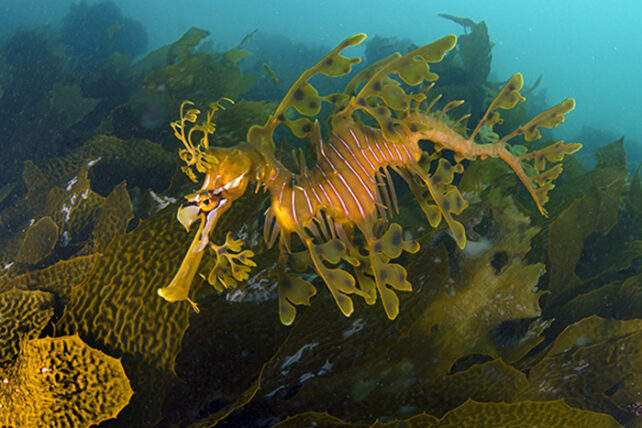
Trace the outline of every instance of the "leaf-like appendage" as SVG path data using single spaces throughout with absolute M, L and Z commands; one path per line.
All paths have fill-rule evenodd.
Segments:
M 349 73 L 353 64 L 360 62 L 360 58 L 347 58 L 339 53 L 348 47 L 360 44 L 365 38 L 365 34 L 357 34 L 345 40 L 316 64 L 307 70 L 295 81 L 273 113 L 263 126 L 254 125 L 248 132 L 247 141 L 258 149 L 268 153 L 273 153 L 274 149 L 273 134 L 275 128 L 280 124 L 288 126 L 296 136 L 301 138 L 307 136 L 312 130 L 312 123 L 306 119 L 290 120 L 285 116 L 289 109 L 293 108 L 303 115 L 314 116 L 319 113 L 323 101 L 335 103 L 346 98 L 339 94 L 332 94 L 324 97 L 320 96 L 314 87 L 308 83 L 309 79 L 318 74 L 322 74 L 331 77 L 337 77 Z

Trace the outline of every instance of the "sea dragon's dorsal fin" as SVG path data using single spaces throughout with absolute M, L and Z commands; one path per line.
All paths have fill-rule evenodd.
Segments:
M 265 153 L 274 153 L 273 131 L 280 124 L 287 126 L 296 137 L 305 138 L 313 131 L 313 122 L 305 116 L 313 117 L 319 114 L 323 101 L 337 103 L 348 98 L 346 94 L 338 93 L 320 96 L 318 92 L 307 80 L 318 74 L 335 77 L 349 73 L 353 64 L 360 62 L 360 58 L 349 58 L 341 55 L 341 51 L 348 47 L 358 45 L 366 38 L 365 34 L 357 34 L 346 39 L 332 51 L 313 66 L 302 73 L 292 85 L 273 113 L 263 126 L 256 125 L 251 127 L 247 136 L 247 142 Z M 292 119 L 288 117 L 288 112 L 293 107 L 302 117 Z
M 356 95 L 352 96 L 344 109 L 333 116 L 333 128 L 337 128 L 351 120 L 352 114 L 358 110 L 362 110 L 376 120 L 386 139 L 390 141 L 397 141 L 400 137 L 395 131 L 396 126 L 409 126 L 405 120 L 393 116 L 392 111 L 401 112 L 408 112 L 413 102 L 419 103 L 425 99 L 424 93 L 407 94 L 398 80 L 393 79 L 388 76 L 396 73 L 405 84 L 412 86 L 418 85 L 424 81 L 435 81 L 439 76 L 430 71 L 429 63 L 440 62 L 449 50 L 453 49 L 457 41 L 457 36 L 449 35 L 432 43 L 413 50 L 404 55 L 394 54 L 380 61 L 356 76 L 348 85 L 348 90 L 355 91 L 358 85 L 365 80 L 364 84 Z M 381 102 L 372 102 L 373 98 Z

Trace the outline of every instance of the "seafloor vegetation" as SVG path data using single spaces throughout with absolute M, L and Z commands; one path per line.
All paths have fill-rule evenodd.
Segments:
M 180 169 L 176 140 L 169 126 L 185 98 L 203 106 L 224 96 L 237 102 L 215 116 L 217 144 L 230 145 L 242 140 L 251 125 L 263 123 L 294 78 L 326 52 L 273 36 L 263 41 L 260 31 L 230 50 L 218 51 L 202 41 L 209 33 L 193 27 L 181 39 L 132 62 L 146 47 L 145 31 L 109 5 L 74 7 L 59 32 L 48 28 L 18 31 L 0 47 L 0 264 L 0 423 L 4 426 L 257 426 L 497 426 L 519 421 L 526 426 L 642 426 L 642 188 L 639 170 L 628 176 L 624 139 L 602 142 L 591 169 L 567 155 L 544 218 L 510 169 L 496 159 L 472 162 L 456 181 L 470 206 L 460 217 L 470 242 L 460 251 L 444 226 L 429 229 L 411 194 L 399 193 L 400 221 L 423 248 L 402 258 L 414 291 L 400 294 L 400 315 L 392 322 L 381 309 L 356 301 L 352 317 L 343 317 L 326 291 L 320 292 L 288 328 L 280 323 L 272 270 L 278 254 L 263 243 L 261 223 L 267 197 L 250 193 L 235 203 L 217 225 L 215 237 L 220 243 L 229 231 L 257 255 L 249 280 L 230 293 L 219 293 L 200 279 L 195 283 L 199 315 L 185 302 L 167 303 L 155 291 L 169 283 L 191 239 L 176 219 L 177 204 L 195 187 Z M 502 84 L 488 81 L 493 48 L 485 23 L 445 15 L 466 28 L 455 50 L 432 68 L 440 77 L 437 88 L 446 101 L 465 98 L 471 124 L 477 121 Z M 523 94 L 531 100 L 503 113 L 504 123 L 494 129 L 500 134 L 528 121 L 528 111 L 542 111 L 543 98 L 536 96 L 540 78 Z M 367 62 L 410 47 L 408 41 L 375 36 L 367 46 Z M 89 21 L 99 50 L 87 48 L 74 23 Z M 278 154 L 285 160 L 296 143 L 282 136 Z

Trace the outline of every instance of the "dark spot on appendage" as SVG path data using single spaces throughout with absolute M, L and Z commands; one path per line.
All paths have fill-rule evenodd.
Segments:
M 306 133 L 307 133 L 311 131 L 311 128 L 310 124 L 306 124 L 302 127 L 302 131 Z
M 382 87 L 381 84 L 381 82 L 377 81 L 378 82 L 374 82 L 372 88 L 376 91 L 380 91 Z
M 388 278 L 388 274 L 387 270 L 383 270 L 379 273 L 379 277 L 382 282 L 385 282 Z
M 455 207 L 457 212 L 460 212 L 462 208 L 463 202 L 464 201 L 460 198 L 458 196 L 455 200 Z
M 450 202 L 448 200 L 444 200 L 442 204 L 443 209 L 447 212 L 450 211 L 451 205 L 450 207 Z
M 373 246 L 373 251 L 376 253 L 378 253 L 382 251 L 382 244 L 380 242 L 376 242 Z
M 386 125 L 386 129 L 391 133 L 395 131 L 395 127 L 393 122 L 388 122 Z
M 344 282 L 344 289 L 349 289 L 353 287 L 353 284 L 351 280 L 347 278 L 346 278 Z
M 332 65 L 334 61 L 333 62 L 333 58 L 328 58 L 327 60 L 326 58 L 325 64 L 329 66 L 331 66 Z
M 500 274 L 502 269 L 508 264 L 508 255 L 506 252 L 502 251 L 494 254 L 490 262 L 491 266 L 495 269 L 495 274 Z
M 438 184 L 442 181 L 440 176 L 438 175 L 437 175 L 431 178 L 431 180 L 432 184 L 434 185 Z
M 324 251 L 322 247 L 318 246 L 313 246 L 314 250 L 317 255 L 321 255 L 324 254 Z
M 348 66 L 343 69 L 343 73 L 346 74 L 349 72 L 350 72 L 350 67 Z
M 395 246 L 400 246 L 402 241 L 401 232 L 402 231 L 396 230 L 397 231 L 393 232 L 391 239 L 392 244 Z
M 450 163 L 446 162 L 445 162 L 443 163 L 442 164 L 442 168 L 446 171 L 451 171 L 452 169 L 452 165 Z
M 381 115 L 385 115 L 387 112 L 386 108 L 384 107 L 380 107 L 376 109 L 377 114 Z
M 343 252 L 345 249 L 345 247 L 343 243 L 339 241 L 335 241 L 333 245 L 334 246 L 334 250 L 338 252 Z
M 319 106 L 318 105 L 316 101 L 310 101 L 308 105 L 309 105 L 310 108 L 315 109 Z
M 430 329 L 432 333 L 436 333 L 439 329 L 439 324 L 435 324 L 430 328 L 432 329 Z
M 418 129 L 416 125 L 415 124 L 411 124 L 410 123 L 409 128 L 413 133 L 417 132 Z
M 364 98 L 359 98 L 358 100 L 358 104 L 362 106 L 366 106 L 366 102 Z
M 286 120 L 285 115 L 283 114 L 279 114 L 277 117 L 278 120 L 282 122 Z
M 303 99 L 304 98 L 304 94 L 303 90 L 299 88 L 300 89 L 296 89 L 293 95 L 295 99 L 299 101 Z

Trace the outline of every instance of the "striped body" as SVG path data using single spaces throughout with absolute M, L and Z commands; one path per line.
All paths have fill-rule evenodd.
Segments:
M 268 183 L 272 201 L 271 208 L 281 229 L 288 231 L 296 231 L 298 226 L 307 227 L 322 210 L 337 224 L 354 224 L 368 237 L 384 203 L 381 191 L 385 184 L 378 181 L 378 176 L 382 169 L 389 167 L 403 168 L 415 165 L 422 153 L 417 144 L 409 139 L 405 139 L 403 144 L 387 142 L 380 131 L 359 124 L 336 131 L 325 143 L 319 142 L 319 156 L 315 165 L 299 174 L 295 174 L 283 168 L 277 168 L 275 173 Z

